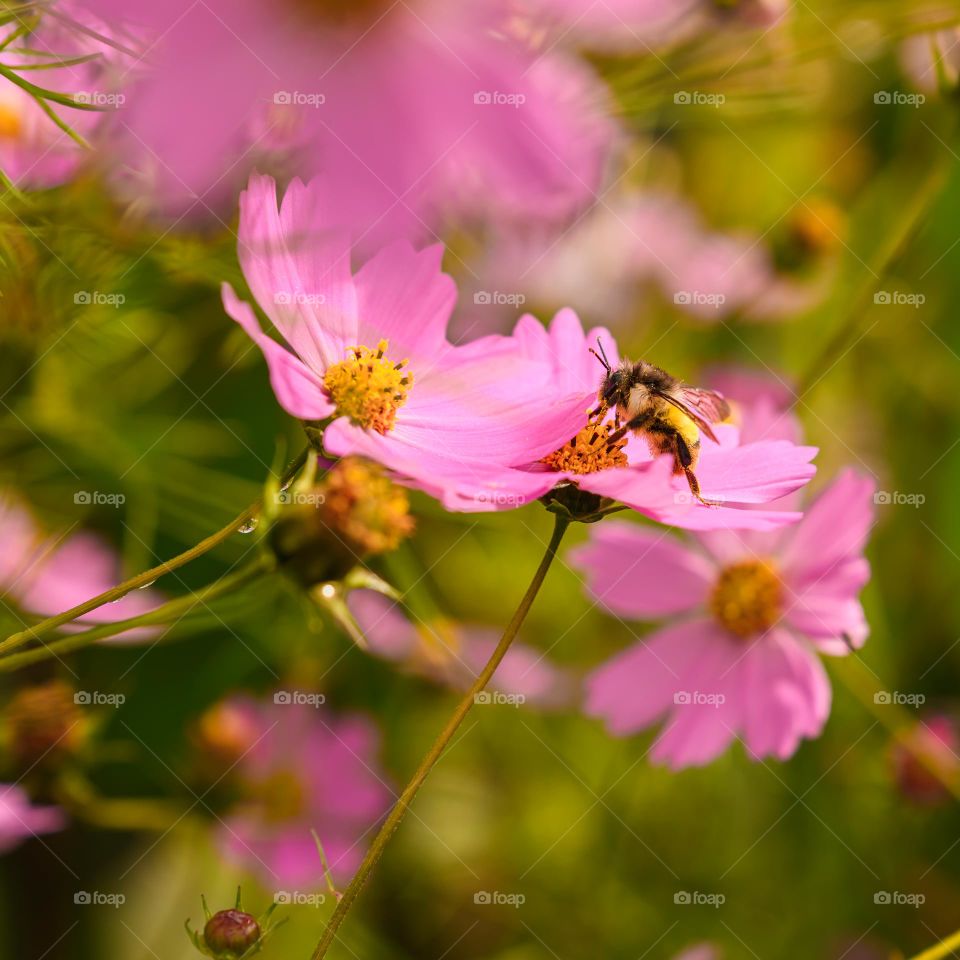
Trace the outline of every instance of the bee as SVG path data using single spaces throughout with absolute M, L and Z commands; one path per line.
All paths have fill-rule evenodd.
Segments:
M 719 442 L 710 425 L 728 419 L 731 410 L 727 402 L 718 392 L 691 387 L 662 369 L 645 361 L 622 360 L 618 368 L 613 369 L 598 338 L 599 353 L 591 348 L 590 352 L 600 361 L 606 371 L 598 393 L 598 407 L 590 414 L 602 419 L 610 409 L 615 410 L 616 428 L 608 442 L 616 442 L 628 432 L 645 436 L 653 455 L 670 454 L 674 457 L 674 473 L 685 475 L 692 495 L 706 505 L 717 505 L 701 496 L 699 482 L 695 473 L 699 455 L 701 433 L 714 442 Z

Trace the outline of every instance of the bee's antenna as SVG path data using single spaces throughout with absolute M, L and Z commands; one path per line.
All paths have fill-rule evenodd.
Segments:
M 591 347 L 589 350 L 602 364 L 608 373 L 611 371 L 611 366 L 608 360 L 602 343 L 599 336 L 597 338 L 597 344 L 600 351 L 599 353 Z

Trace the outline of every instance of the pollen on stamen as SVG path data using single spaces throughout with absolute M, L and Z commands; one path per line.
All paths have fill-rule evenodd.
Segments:
M 608 468 L 628 466 L 628 459 L 624 449 L 627 443 L 627 437 L 623 436 L 611 442 L 610 438 L 616 427 L 614 423 L 600 423 L 592 419 L 578 434 L 562 447 L 542 459 L 543 463 L 555 470 L 581 474 L 594 473 Z
M 715 584 L 709 603 L 710 610 L 718 622 L 737 637 L 748 639 L 761 634 L 777 623 L 783 612 L 783 585 L 775 569 L 767 562 L 760 560 L 751 560 L 733 564 L 723 569 Z
M 398 410 L 406 401 L 407 395 L 413 384 L 413 375 L 405 370 L 407 359 L 395 363 L 385 356 L 389 342 L 381 339 L 375 351 L 361 345 L 348 348 L 348 358 L 329 367 L 324 377 L 324 384 L 337 408 L 338 415 L 346 416 L 359 425 L 385 434 L 394 427 Z

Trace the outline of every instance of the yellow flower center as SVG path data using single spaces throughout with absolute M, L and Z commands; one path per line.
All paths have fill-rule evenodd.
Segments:
M 368 24 L 374 22 L 381 12 L 390 7 L 382 0 L 293 0 L 293 5 L 297 12 L 305 15 L 314 22 L 319 21 L 325 25 L 331 25 Z
M 259 802 L 264 820 L 270 823 L 282 823 L 297 819 L 306 809 L 306 798 L 303 784 L 297 774 L 291 770 L 280 770 L 273 773 L 266 779 L 251 786 L 251 791 Z
M 413 532 L 414 524 L 406 491 L 392 482 L 380 467 L 362 459 L 350 457 L 337 462 L 327 475 L 323 487 L 324 502 L 320 512 L 322 522 L 337 532 L 358 550 L 372 554 L 387 552 L 394 549 Z
M 381 339 L 376 352 L 362 345 L 348 348 L 349 359 L 329 366 L 324 377 L 324 384 L 337 408 L 338 414 L 349 418 L 359 425 L 385 434 L 395 425 L 397 410 L 402 406 L 413 383 L 413 376 L 403 370 L 408 361 L 392 362 L 384 356 L 389 342 Z
M 17 140 L 21 136 L 23 129 L 23 120 L 21 112 L 12 104 L 0 102 L 0 140 Z
M 628 459 L 623 450 L 627 442 L 626 435 L 611 443 L 609 439 L 615 428 L 613 423 L 599 423 L 591 421 L 572 439 L 564 446 L 543 458 L 542 462 L 556 471 L 566 471 L 577 474 L 589 474 L 613 467 L 623 467 L 628 465 Z
M 710 610 L 718 622 L 729 631 L 740 638 L 747 639 L 763 633 L 780 619 L 783 605 L 783 585 L 774 568 L 766 561 L 744 561 L 728 566 L 722 570 L 713 590 L 709 603 Z

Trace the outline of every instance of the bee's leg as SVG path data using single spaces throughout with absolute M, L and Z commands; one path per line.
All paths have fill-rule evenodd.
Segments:
M 648 429 L 650 425 L 655 419 L 653 415 L 648 413 L 641 414 L 624 424 L 620 424 L 618 412 L 617 417 L 615 431 L 611 434 L 607 441 L 608 445 L 612 445 L 621 439 L 629 431 L 638 431 Z
M 707 506 L 720 506 L 719 502 L 705 499 L 701 494 L 699 482 L 693 468 L 693 456 L 685 440 L 677 433 L 674 438 L 677 463 L 686 477 L 691 494 L 700 502 Z

